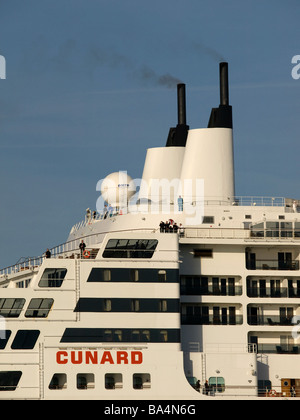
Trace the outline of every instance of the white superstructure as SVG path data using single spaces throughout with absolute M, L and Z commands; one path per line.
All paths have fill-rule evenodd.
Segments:
M 208 128 L 190 130 L 185 121 L 185 85 L 178 85 L 178 125 L 170 130 L 166 147 L 148 149 L 140 187 L 137 193 L 133 180 L 124 173 L 113 173 L 104 180 L 101 191 L 108 204 L 103 214 L 87 212 L 86 218 L 71 229 L 67 242 L 51 250 L 51 258 L 42 257 L 29 259 L 0 271 L 0 399 L 194 400 L 221 398 L 300 398 L 300 377 L 298 331 L 298 318 L 300 314 L 300 280 L 299 263 L 300 223 L 297 200 L 273 197 L 235 197 L 232 121 L 228 95 L 227 63 L 220 63 L 220 107 L 212 110 Z M 166 226 L 166 221 L 171 221 L 171 227 Z

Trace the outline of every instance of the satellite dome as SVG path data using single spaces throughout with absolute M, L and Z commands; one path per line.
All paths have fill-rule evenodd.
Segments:
M 132 178 L 125 172 L 115 172 L 107 176 L 103 181 L 101 185 L 101 194 L 104 200 L 109 204 L 114 207 L 122 207 L 127 206 L 128 202 L 135 193 L 136 191 L 136 187 L 134 182 Z

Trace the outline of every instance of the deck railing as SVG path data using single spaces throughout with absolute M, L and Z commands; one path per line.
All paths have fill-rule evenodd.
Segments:
M 49 249 L 52 258 L 66 257 L 71 258 L 80 258 L 84 259 L 87 257 L 80 252 L 79 245 L 82 239 L 83 239 L 86 245 L 86 249 L 90 254 L 89 258 L 95 258 L 96 254 L 96 249 L 91 247 L 92 245 L 101 243 L 105 235 L 112 232 L 106 231 L 108 232 L 104 232 L 87 235 L 61 244 Z M 30 269 L 33 269 L 41 265 L 46 257 L 44 253 L 42 256 L 34 257 L 24 257 L 20 259 L 17 263 L 7 267 L 0 270 L 0 278 L 5 277 L 11 274 Z M 149 228 L 142 229 L 131 229 L 119 230 L 120 233 L 128 232 L 132 233 L 133 232 L 152 232 L 156 230 Z

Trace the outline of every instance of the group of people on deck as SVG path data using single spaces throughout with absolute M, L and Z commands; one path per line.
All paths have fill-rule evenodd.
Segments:
M 180 236 L 184 236 L 184 229 L 181 223 L 179 226 L 178 226 L 176 222 L 175 223 L 173 219 L 170 219 L 165 222 L 161 221 L 159 225 L 161 234 L 162 233 L 178 233 L 179 231 Z

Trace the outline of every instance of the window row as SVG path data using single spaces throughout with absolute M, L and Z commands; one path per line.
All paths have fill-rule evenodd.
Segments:
M 178 313 L 180 309 L 179 299 L 137 299 L 115 298 L 111 299 L 107 298 L 80 298 L 76 305 L 75 312 L 149 312 L 153 313 L 158 312 L 167 312 Z
M 240 277 L 229 277 L 225 276 L 220 277 L 212 276 L 186 275 L 180 275 L 180 290 L 182 295 L 216 296 L 241 296 L 243 291 Z M 248 276 L 246 289 L 248 297 L 255 298 L 267 298 L 271 297 L 278 298 L 300 298 L 300 281 L 299 277 L 277 278 L 263 278 Z
M 119 329 L 97 328 L 66 328 L 60 342 L 67 343 L 91 343 L 114 342 L 125 342 L 130 343 L 143 342 L 164 343 L 162 342 L 176 343 L 180 343 L 180 329 Z
M 212 305 L 198 304 L 184 304 L 182 307 L 181 321 L 183 325 L 243 325 L 242 305 L 234 305 L 236 306 L 226 305 L 218 306 L 211 304 Z M 249 304 L 247 307 L 247 317 L 246 321 L 249 325 L 272 326 L 290 326 L 290 327 L 299 323 L 299 305 L 289 306 L 279 306 L 263 304 L 259 305 Z
M 159 241 L 150 239 L 151 240 L 126 239 L 110 239 L 107 244 L 103 253 L 103 258 L 130 258 L 134 259 L 147 258 L 152 258 L 153 255 Z
M 300 355 L 300 346 L 297 338 L 293 338 L 292 334 L 288 334 L 285 332 L 265 332 L 251 331 L 248 335 L 248 343 L 255 346 L 257 353 L 274 354 L 281 354 Z
M 251 226 L 251 237 L 266 238 L 300 238 L 300 222 L 278 222 L 274 221 L 272 222 L 266 221 L 268 222 L 262 222 Z
M 80 390 L 89 390 L 95 388 L 95 375 L 92 373 L 79 373 L 76 377 L 76 388 Z M 104 388 L 108 390 L 123 389 L 123 375 L 120 373 L 107 373 L 104 377 Z M 151 378 L 150 374 L 146 373 L 136 373 L 132 375 L 132 388 L 138 390 L 151 388 Z M 63 373 L 57 373 L 53 375 L 53 376 L 49 385 L 49 390 L 58 390 L 67 389 L 67 375 Z
M 186 275 L 181 275 L 180 278 L 180 282 L 181 294 L 186 295 L 201 295 L 205 296 L 210 295 L 219 296 L 217 295 L 226 296 L 231 296 L 242 295 L 242 287 L 240 284 L 240 278 L 230 277 L 216 277 L 208 276 Z
M 18 385 L 22 375 L 22 371 L 2 371 L 0 374 L 0 391 L 15 391 Z M 95 388 L 95 375 L 92 373 L 79 373 L 76 377 L 76 387 L 80 390 L 89 390 Z M 104 384 L 106 390 L 123 389 L 123 375 L 120 373 L 107 373 L 104 377 Z M 136 390 L 151 389 L 151 376 L 147 373 L 135 373 L 132 377 L 132 388 Z M 67 388 L 67 375 L 62 373 L 55 373 L 52 378 L 49 385 L 49 390 L 61 390 Z
M 162 282 L 179 283 L 179 271 L 176 269 L 139 269 L 117 268 L 93 268 L 90 273 L 87 282 L 147 282 L 145 283 L 154 282 Z
M 238 307 L 232 306 L 226 306 L 222 307 L 218 306 L 194 305 L 183 305 L 182 308 L 181 321 L 182 325 L 241 325 L 243 322 L 243 317 Z
M 267 297 L 276 298 L 300 298 L 300 278 L 276 279 L 261 279 L 254 277 L 247 277 L 247 296 L 256 298 L 259 297 L 263 298 Z
M 46 318 L 48 315 L 53 305 L 54 300 L 49 298 L 44 299 L 42 298 L 33 298 L 30 302 L 25 313 L 25 318 Z M 0 316 L 7 318 L 18 318 L 22 311 L 25 304 L 25 299 L 21 298 L 0 298 Z

